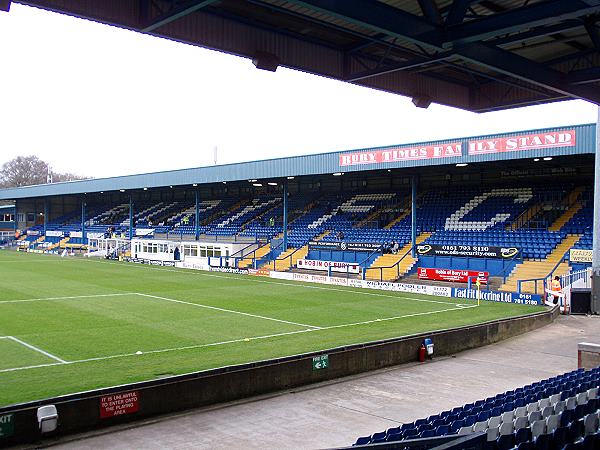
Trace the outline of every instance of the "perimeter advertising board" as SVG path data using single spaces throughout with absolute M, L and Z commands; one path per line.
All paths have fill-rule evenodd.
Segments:
M 478 246 L 462 245 L 446 245 L 422 244 L 417 246 L 417 251 L 420 256 L 450 256 L 476 258 L 489 258 L 508 259 L 512 258 L 519 253 L 519 249 L 512 247 Z
M 418 278 L 426 280 L 441 281 L 455 282 L 468 283 L 470 278 L 472 282 L 475 279 L 479 279 L 481 283 L 486 284 L 489 276 L 489 272 L 484 271 L 459 270 L 432 268 L 418 268 Z
M 338 272 L 355 274 L 359 274 L 359 265 L 357 264 L 344 262 L 332 261 L 315 260 L 307 259 L 301 259 L 297 261 L 297 266 L 299 269 L 312 270 L 326 271 L 330 270 L 333 272 Z

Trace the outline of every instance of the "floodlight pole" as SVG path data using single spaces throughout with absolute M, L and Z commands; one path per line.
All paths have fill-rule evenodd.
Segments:
M 283 249 L 284 253 L 287 250 L 288 240 L 288 185 L 287 181 L 284 181 L 283 186 Z
M 195 194 L 195 240 L 197 241 L 199 240 L 200 230 L 199 222 L 200 218 L 200 198 L 199 191 L 200 190 L 196 189 Z
M 133 238 L 134 232 L 133 225 L 134 227 L 134 207 L 132 194 L 130 194 L 129 197 L 129 238 L 130 242 Z
M 600 314 L 600 107 L 599 105 L 596 127 L 595 166 L 593 222 L 593 247 L 592 270 L 592 292 L 591 311 L 595 314 Z
M 413 258 L 417 258 L 416 257 L 417 220 L 417 175 L 413 175 L 411 179 L 411 235 L 412 245 L 411 254 Z

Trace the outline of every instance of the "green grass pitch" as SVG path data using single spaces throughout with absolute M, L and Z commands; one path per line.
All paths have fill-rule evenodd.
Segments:
M 477 307 L 473 301 L 284 281 L 248 276 L 215 273 L 114 262 L 0 251 L 0 406 L 104 387 L 153 379 L 166 376 L 332 348 L 340 346 L 471 324 L 540 311 L 539 307 L 486 302 Z

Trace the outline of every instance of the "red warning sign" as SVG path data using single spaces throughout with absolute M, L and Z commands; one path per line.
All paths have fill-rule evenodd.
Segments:
M 137 412 L 139 407 L 138 402 L 139 397 L 137 391 L 133 391 L 129 392 L 126 392 L 100 397 L 100 418 L 104 419 Z

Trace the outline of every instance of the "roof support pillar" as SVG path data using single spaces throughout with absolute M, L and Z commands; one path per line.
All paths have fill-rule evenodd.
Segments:
M 288 243 L 288 182 L 284 180 L 283 187 L 283 225 L 282 223 L 283 231 L 283 249 L 284 253 L 287 249 Z
M 129 238 L 130 242 L 133 238 L 134 234 L 134 206 L 132 194 L 130 194 L 129 197 Z
M 43 230 L 44 236 L 45 236 L 47 232 L 48 218 L 48 200 L 46 197 L 44 200 L 44 211 L 43 226 Z
M 200 226 L 199 222 L 200 220 L 200 196 L 199 191 L 200 190 L 196 189 L 195 194 L 195 240 L 197 241 L 199 240 L 200 230 Z
M 86 208 L 86 202 L 85 197 L 82 197 L 81 206 L 81 223 L 82 243 L 86 245 L 86 232 L 85 228 Z
M 598 107 L 598 114 L 596 128 L 595 170 L 594 189 L 594 203 L 593 226 L 593 249 L 592 272 L 592 294 L 591 311 L 595 314 L 600 314 L 600 213 L 600 125 L 600 107 Z
M 417 228 L 417 186 L 418 180 L 417 175 L 413 175 L 411 179 L 411 234 L 412 246 L 411 253 L 413 258 L 416 258 L 416 250 Z

